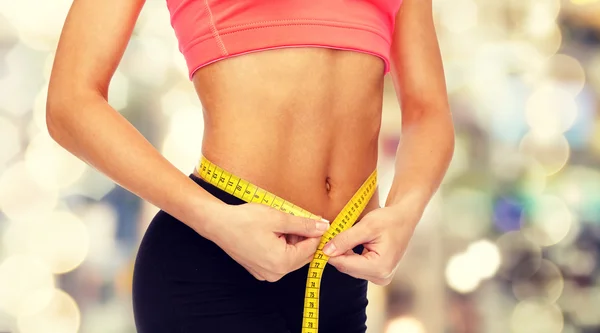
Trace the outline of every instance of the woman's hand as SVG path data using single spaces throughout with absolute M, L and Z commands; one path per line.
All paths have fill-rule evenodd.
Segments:
M 288 273 L 298 269 L 310 262 L 318 246 L 321 236 L 329 227 L 329 223 L 324 220 L 316 220 L 294 216 L 260 204 L 250 203 L 237 206 L 224 206 L 217 216 L 218 223 L 211 223 L 213 229 L 207 231 L 207 236 L 257 279 L 275 282 Z M 288 242 L 286 238 L 294 238 L 294 242 Z
M 368 213 L 357 223 L 351 228 L 334 237 L 323 249 L 324 253 L 330 257 L 328 263 L 335 267 L 340 271 L 356 278 L 368 280 L 379 285 L 386 285 L 390 283 L 412 235 L 417 222 L 420 218 L 420 214 L 415 209 L 405 209 L 401 206 L 392 206 L 374 210 Z M 353 248 L 361 244 L 365 246 L 361 255 L 352 252 Z

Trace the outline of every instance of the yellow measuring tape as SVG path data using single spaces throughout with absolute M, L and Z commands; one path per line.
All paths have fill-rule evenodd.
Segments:
M 341 232 L 350 228 L 356 221 L 375 192 L 377 184 L 377 170 L 375 170 L 362 185 L 332 222 L 327 232 L 323 234 L 319 245 L 309 266 L 304 301 L 302 333 L 318 333 L 318 318 L 320 287 L 322 274 L 329 258 L 322 251 L 325 244 Z M 197 170 L 202 179 L 228 193 L 247 202 L 264 204 L 281 211 L 297 216 L 318 219 L 317 215 L 299 207 L 224 170 L 202 156 Z

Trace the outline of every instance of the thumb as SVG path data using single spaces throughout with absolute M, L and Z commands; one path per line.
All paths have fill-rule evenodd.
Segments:
M 312 219 L 290 215 L 286 215 L 286 217 L 281 219 L 276 227 L 278 232 L 308 237 L 318 237 L 325 233 L 329 228 L 329 222 L 323 219 L 319 220 Z
M 357 246 L 369 242 L 372 238 L 372 231 L 363 223 L 358 223 L 351 228 L 342 232 L 336 236 L 324 246 L 323 253 L 328 256 L 336 256 L 350 251 Z

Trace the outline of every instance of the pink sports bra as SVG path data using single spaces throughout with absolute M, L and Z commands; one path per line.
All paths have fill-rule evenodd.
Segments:
M 402 0 L 167 0 L 167 5 L 171 15 L 171 22 L 178 40 L 180 49 L 187 63 L 190 80 L 196 70 L 211 63 L 234 56 L 262 50 L 302 46 L 321 47 L 364 52 L 380 57 L 385 62 L 385 74 L 390 70 L 389 54 L 396 13 L 400 7 Z

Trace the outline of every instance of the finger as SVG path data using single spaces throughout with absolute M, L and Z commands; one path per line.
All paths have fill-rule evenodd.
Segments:
M 308 237 L 320 237 L 323 233 L 329 229 L 329 225 L 328 221 L 323 219 L 318 220 L 288 215 L 282 219 L 277 226 L 275 231 L 287 234 L 291 234 Z
M 312 259 L 320 242 L 320 238 L 308 238 L 293 245 L 287 243 L 286 250 L 286 254 L 291 266 L 291 271 L 298 269 L 309 263 Z
M 338 256 L 350 250 L 359 245 L 367 243 L 373 240 L 374 237 L 373 232 L 367 224 L 363 223 L 358 223 L 353 227 L 340 233 L 327 243 L 323 249 L 324 253 L 329 256 Z
M 346 254 L 334 257 L 330 257 L 328 263 L 335 267 L 339 271 L 353 277 L 373 281 L 380 279 L 378 264 L 378 256 L 368 254 L 360 255 L 353 252 L 350 254 Z
M 354 254 L 350 255 L 346 255 L 330 258 L 329 263 L 341 272 L 356 278 L 367 280 L 375 284 L 383 286 L 388 285 L 392 280 L 395 271 L 394 267 L 385 264 L 380 256 L 374 252 L 369 252 L 363 255 Z

